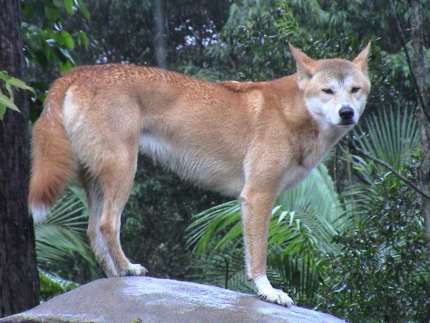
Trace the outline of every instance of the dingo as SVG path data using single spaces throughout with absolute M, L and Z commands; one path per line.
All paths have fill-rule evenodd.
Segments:
M 285 293 L 272 287 L 266 276 L 266 260 L 268 225 L 272 206 L 278 193 L 300 183 L 321 160 L 330 148 L 356 124 L 364 109 L 370 89 L 367 66 L 370 44 L 352 61 L 337 59 L 313 60 L 291 45 L 291 50 L 297 66 L 297 74 L 266 82 L 224 82 L 214 83 L 193 79 L 184 75 L 155 68 L 140 67 L 132 65 L 104 65 L 79 67 L 54 82 L 46 98 L 44 111 L 33 129 L 32 153 L 33 157 L 29 200 L 35 219 L 44 215 L 72 177 L 76 174 L 86 190 L 90 212 L 88 235 L 95 254 L 107 276 L 144 275 L 147 271 L 142 265 L 129 263 L 120 245 L 120 217 L 129 196 L 135 174 L 139 149 L 186 179 L 206 188 L 231 196 L 240 197 L 241 204 L 247 274 L 254 282 L 258 294 L 268 301 L 284 305 L 292 304 L 291 298 Z

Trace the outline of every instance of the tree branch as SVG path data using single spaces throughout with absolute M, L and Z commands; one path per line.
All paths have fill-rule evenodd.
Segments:
M 405 55 L 408 66 L 417 96 L 419 103 L 419 105 L 428 122 L 430 123 L 430 115 L 427 113 L 426 104 L 417 81 L 412 65 L 410 56 L 407 48 L 407 44 L 405 35 L 404 30 L 400 22 L 400 20 L 396 12 L 395 7 L 393 0 L 390 0 L 390 4 L 391 14 L 394 19 L 396 23 L 396 26 L 398 30 L 400 38 Z
M 364 151 L 352 145 L 350 146 L 351 150 L 355 153 L 361 156 L 371 160 L 387 169 L 391 172 L 406 184 L 418 193 L 427 199 L 430 200 L 430 195 L 422 190 L 413 182 L 398 172 L 389 164 L 385 161 L 375 157 Z

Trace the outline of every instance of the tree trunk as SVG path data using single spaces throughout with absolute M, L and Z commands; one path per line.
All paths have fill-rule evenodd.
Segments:
M 16 94 L 15 102 L 22 112 L 7 111 L 4 120 L 0 122 L 0 317 L 22 311 L 38 304 L 38 294 L 39 284 L 35 256 L 33 222 L 28 213 L 27 202 L 27 194 L 29 174 L 29 120 L 28 105 L 23 91 Z M 19 34 L 20 24 L 20 0 L 0 0 L 0 70 L 6 70 L 10 75 L 20 78 L 23 67 L 22 41 Z
M 411 26 L 412 38 L 412 45 L 414 50 L 413 61 L 413 71 L 417 84 L 417 91 L 421 98 L 418 102 L 419 108 L 419 120 L 421 136 L 422 150 L 423 159 L 418 170 L 418 175 L 421 188 L 424 192 L 428 193 L 430 184 L 430 125 L 428 117 L 430 113 L 429 101 L 426 89 L 425 59 L 424 58 L 424 35 L 422 11 L 425 7 L 421 7 L 419 0 L 415 0 L 411 2 L 412 8 Z M 422 213 L 425 221 L 425 228 L 428 259 L 430 263 L 430 200 L 423 197 Z
M 154 44 L 155 54 L 158 67 L 167 68 L 167 56 L 166 29 L 165 25 L 166 25 L 164 14 L 164 0 L 155 0 L 154 7 L 154 24 L 155 22 Z

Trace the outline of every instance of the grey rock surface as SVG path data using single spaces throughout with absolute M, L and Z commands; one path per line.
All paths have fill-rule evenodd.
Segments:
M 345 322 L 330 315 L 295 306 L 287 308 L 259 300 L 255 295 L 245 294 L 211 286 L 187 282 L 146 277 L 123 277 L 97 280 L 54 298 L 30 310 L 16 315 L 1 319 L 0 322 L 116 322 L 124 323 L 181 322 L 193 323 L 232 322 L 283 322 L 300 323 L 304 322 L 323 323 Z

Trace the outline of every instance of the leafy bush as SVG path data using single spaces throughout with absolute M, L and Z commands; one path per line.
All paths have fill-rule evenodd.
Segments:
M 372 321 L 379 322 L 403 322 L 409 320 L 425 321 L 430 312 L 430 302 L 428 286 L 430 279 L 429 264 L 426 259 L 425 239 L 421 214 L 415 192 L 402 185 L 394 175 L 387 174 L 361 192 L 356 192 L 355 199 L 366 198 L 367 215 L 354 213 L 354 225 L 336 238 L 335 242 L 342 246 L 342 251 L 328 260 L 329 268 L 323 273 L 325 290 L 321 292 L 325 297 L 322 307 L 354 322 Z
M 39 269 L 40 293 L 40 297 L 43 302 L 55 296 L 66 292 L 75 288 L 79 286 L 78 284 L 64 279 L 57 276 L 49 273 Z
M 348 230 L 344 230 L 335 240 L 343 249 L 336 257 L 331 257 L 324 280 L 325 308 L 356 322 L 365 320 L 399 322 L 409 320 L 425 321 L 430 312 L 429 284 L 430 278 L 430 267 L 426 255 L 423 219 L 420 210 L 420 201 L 417 197 L 416 192 L 403 182 L 391 171 L 377 163 L 352 155 L 354 169 L 361 179 L 349 191 L 345 201 L 352 206 L 349 216 L 353 224 Z M 419 160 L 418 149 L 418 127 L 412 110 L 398 110 L 393 112 L 382 111 L 370 117 L 363 125 L 366 131 L 360 130 L 356 131 L 354 136 L 360 149 L 386 162 L 397 172 L 409 178 L 414 176 L 416 164 Z

